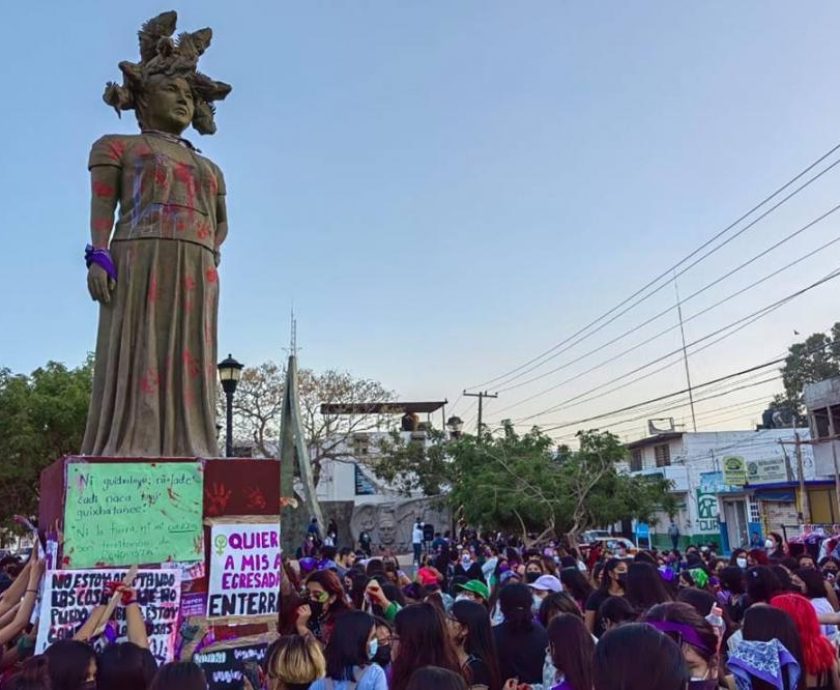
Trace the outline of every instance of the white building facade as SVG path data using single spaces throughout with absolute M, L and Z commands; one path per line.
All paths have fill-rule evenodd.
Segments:
M 675 521 L 681 532 L 681 547 L 690 544 L 714 544 L 724 552 L 747 545 L 756 533 L 763 544 L 766 533 L 792 534 L 800 526 L 799 463 L 796 452 L 796 434 L 800 440 L 801 464 L 807 491 L 816 497 L 828 478 L 816 475 L 813 453 L 809 444 L 809 429 L 768 429 L 754 431 L 697 432 L 674 432 L 662 433 L 628 444 L 629 471 L 634 474 L 663 476 L 672 482 L 678 505 Z M 649 526 L 652 546 L 671 548 L 671 541 L 666 534 L 671 520 L 666 514 L 658 514 L 656 524 Z

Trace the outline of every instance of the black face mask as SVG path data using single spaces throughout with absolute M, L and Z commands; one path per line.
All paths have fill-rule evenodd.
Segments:
M 529 572 L 525 574 L 526 583 L 533 584 L 542 575 L 537 572 Z
M 391 663 L 391 649 L 390 645 L 380 645 L 375 656 L 374 655 L 373 661 L 384 668 Z
M 310 607 L 311 611 L 311 616 L 313 620 L 318 620 L 321 616 L 323 612 L 323 604 L 319 602 L 313 600 L 309 600 L 308 603 Z
M 617 576 L 617 581 L 619 585 L 623 588 L 626 587 L 627 579 L 627 573 L 622 573 Z

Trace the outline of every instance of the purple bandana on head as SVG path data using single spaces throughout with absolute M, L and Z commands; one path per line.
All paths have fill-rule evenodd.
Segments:
M 696 631 L 692 626 L 685 624 L 668 621 L 646 621 L 646 624 L 664 633 L 669 634 L 671 633 L 679 635 L 680 641 L 695 647 L 708 653 L 712 653 L 716 650 L 709 650 Z

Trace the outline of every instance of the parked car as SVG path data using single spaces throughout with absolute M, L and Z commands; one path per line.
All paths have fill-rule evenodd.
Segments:
M 606 539 L 611 538 L 612 535 L 606 530 L 586 530 L 581 535 L 581 539 L 582 543 L 589 544 L 601 539 Z
M 601 546 L 603 555 L 634 557 L 638 550 L 634 543 L 628 539 L 623 537 L 612 537 L 597 538 L 588 543 L 580 546 L 584 551 L 588 552 L 591 548 L 597 544 Z

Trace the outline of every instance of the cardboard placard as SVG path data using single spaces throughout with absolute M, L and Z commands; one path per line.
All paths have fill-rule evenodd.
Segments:
M 53 642 L 63 639 L 72 639 L 78 629 L 87 621 L 95 607 L 100 604 L 106 584 L 110 581 L 123 581 L 128 569 L 103 569 L 105 570 L 49 571 L 44 577 L 44 595 L 42 600 L 35 652 L 40 655 Z M 176 569 L 138 570 L 133 583 L 144 620 L 151 626 L 149 637 L 150 650 L 160 664 L 174 659 L 174 648 L 178 630 L 181 588 L 181 573 Z M 117 641 L 126 641 L 127 628 L 123 608 L 119 607 L 114 613 L 113 619 L 117 626 Z
M 280 578 L 282 567 L 280 555 L 280 531 L 278 523 L 214 524 L 211 529 L 210 562 L 207 615 L 212 618 L 231 618 L 269 616 L 279 613 L 279 600 Z
M 256 636 L 245 637 L 213 645 L 194 655 L 192 660 L 204 670 L 209 690 L 242 690 L 244 686 L 243 679 L 247 664 L 261 666 L 264 661 L 267 649 L 272 641 L 277 638 L 276 633 Z
M 204 555 L 202 522 L 203 470 L 201 462 L 145 463 L 93 463 L 75 462 L 67 465 L 67 477 L 64 522 L 63 568 L 82 568 L 159 563 L 167 561 L 201 561 Z

